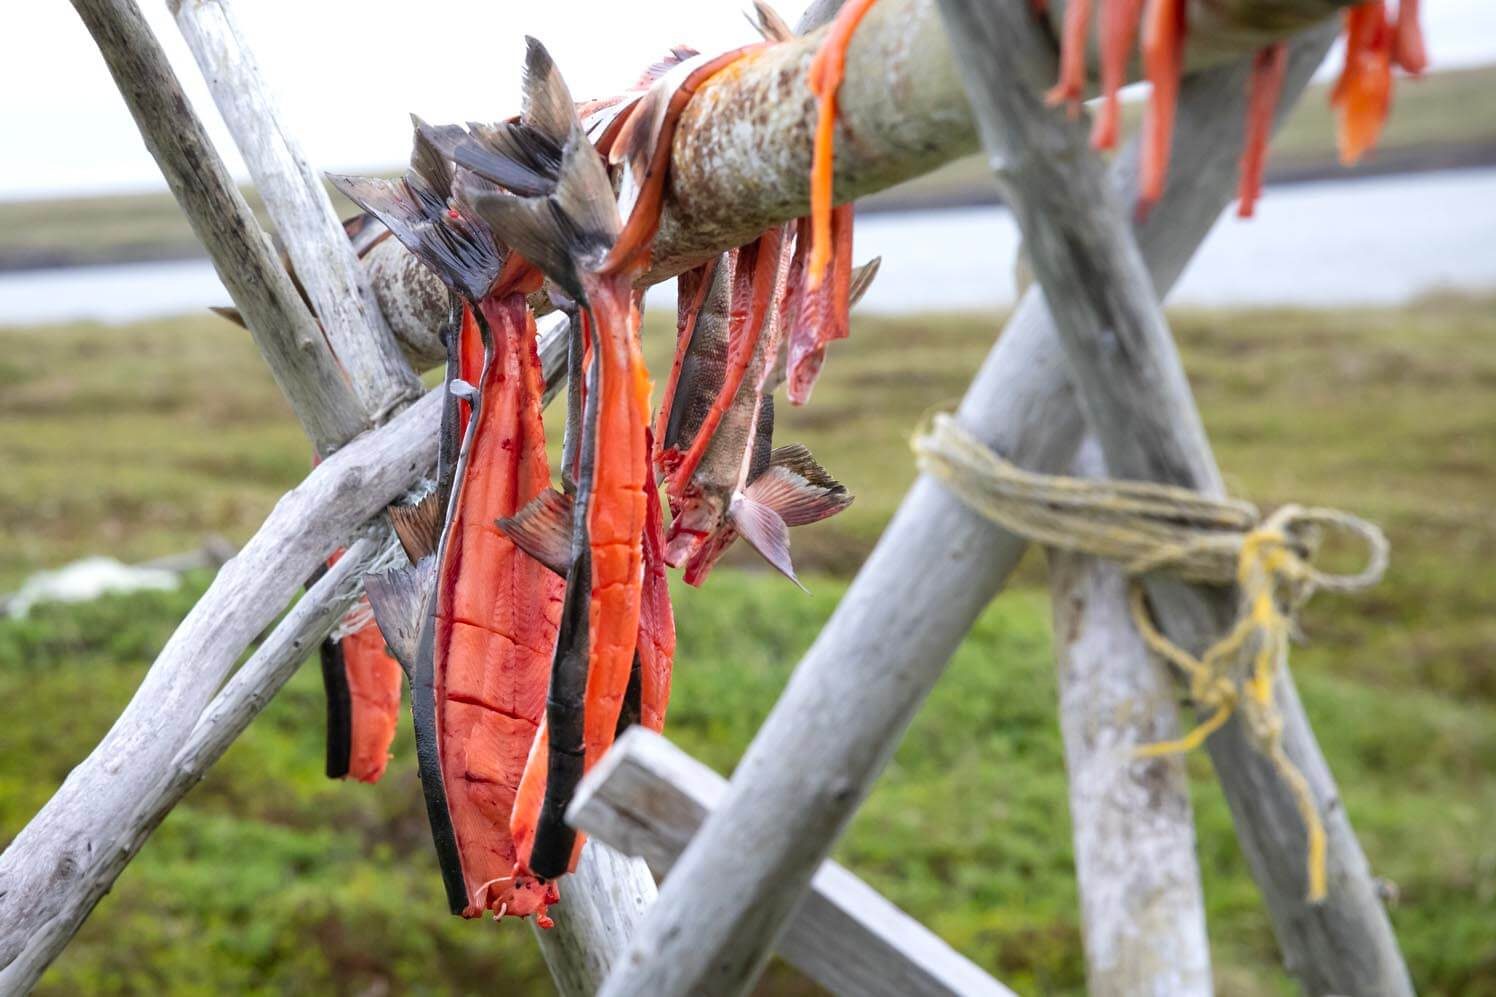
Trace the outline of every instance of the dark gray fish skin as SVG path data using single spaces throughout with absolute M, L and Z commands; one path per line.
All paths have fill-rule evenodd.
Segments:
M 342 779 L 348 775 L 352 741 L 352 705 L 344 658 L 340 642 L 327 638 L 321 642 L 319 658 L 326 699 L 326 746 L 325 775 L 330 779 Z
M 436 557 L 432 553 L 414 564 L 394 570 L 365 576 L 365 589 L 377 624 L 389 648 L 409 679 L 415 671 L 422 629 L 431 613 L 431 601 L 434 594 L 436 577 Z
M 562 578 L 567 578 L 570 569 L 574 514 L 574 500 L 571 494 L 548 489 L 537 496 L 514 516 L 497 520 L 495 525 L 522 551 Z M 642 661 L 636 649 L 622 708 L 616 727 L 615 737 L 640 720 L 642 705 Z
M 546 723 L 549 741 L 545 787 L 529 861 L 530 870 L 544 879 L 556 878 L 567 872 L 577 833 L 565 820 L 565 812 L 582 777 L 585 754 L 584 722 L 585 696 L 589 669 L 592 560 L 587 512 L 590 507 L 596 448 L 596 432 L 582 433 L 578 454 L 577 487 L 571 519 L 571 547 L 565 592 L 546 705 Z M 573 382 L 588 385 L 582 419 L 585 426 L 596 426 L 599 403 L 599 378 L 601 358 L 594 350 L 591 367 L 584 375 L 580 369 L 572 370 Z
M 759 444 L 764 396 L 760 389 L 772 336 L 766 328 L 757 336 L 754 353 L 734 397 L 721 418 L 706 449 L 675 506 L 665 552 L 665 563 L 679 567 L 702 550 L 708 539 L 725 527 L 735 493 L 747 485 L 747 476 L 755 451 L 768 448 Z M 706 378 L 688 380 L 684 362 L 680 381 L 691 392 L 707 388 Z M 672 412 L 697 409 L 697 399 L 689 396 Z M 703 391 L 704 405 L 709 406 L 716 393 Z M 774 308 L 765 309 L 765 324 L 773 322 Z M 731 268 L 719 266 L 714 282 Z M 772 410 L 768 415 L 768 432 L 772 434 Z M 702 346 L 704 353 L 712 348 L 710 340 Z M 723 313 L 724 320 L 732 307 L 730 303 Z M 721 375 L 719 371 L 716 388 L 720 389 Z M 707 297 L 715 296 L 715 285 Z M 725 363 L 725 320 L 723 368 Z M 693 335 L 692 352 L 697 345 Z M 688 437 L 682 445 L 690 446 Z
M 690 343 L 682 365 L 662 445 L 663 450 L 688 450 L 723 384 L 728 361 L 731 273 L 731 254 L 726 254 L 715 267 L 709 287 L 697 316 Z

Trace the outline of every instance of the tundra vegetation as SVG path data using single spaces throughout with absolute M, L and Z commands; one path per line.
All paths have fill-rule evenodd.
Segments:
M 1170 317 L 1231 491 L 1266 506 L 1293 498 L 1355 509 L 1385 525 L 1395 548 L 1388 579 L 1367 597 L 1316 602 L 1303 621 L 1313 642 L 1295 651 L 1295 675 L 1368 852 L 1396 897 L 1392 917 L 1416 983 L 1424 993 L 1476 993 L 1496 989 L 1496 854 L 1486 830 L 1496 817 L 1496 622 L 1495 526 L 1488 505 L 1496 486 L 1496 301 L 1435 297 L 1396 311 L 1179 312 Z M 486 930 L 445 916 L 420 797 L 409 725 L 401 723 L 388 775 L 375 787 L 328 781 L 322 774 L 323 700 L 313 661 L 171 816 L 42 981 L 40 993 L 99 992 L 469 991 L 500 972 L 520 990 L 545 989 L 545 970 L 527 933 Z M 133 561 L 189 548 L 211 531 L 243 542 L 284 490 L 304 476 L 308 448 L 247 336 L 215 317 L 197 316 L 116 328 L 94 325 L 0 329 L 0 508 L 5 510 L 0 590 L 13 589 L 28 572 L 102 550 Z M 1019 591 L 993 605 L 969 637 L 836 855 L 904 909 L 1019 991 L 1080 992 L 1084 982 L 1042 563 L 1032 558 Z M 785 436 L 804 441 L 859 497 L 841 517 L 795 531 L 794 552 L 809 598 L 767 571 L 751 552 L 733 551 L 706 593 L 676 585 L 681 634 L 670 737 L 719 771 L 729 771 L 915 473 L 904 443 L 923 412 L 952 401 L 988 347 L 997 318 L 960 316 L 854 317 L 856 343 L 825 371 L 812 407 L 782 413 Z M 0 621 L 0 696 L 19 704 L 0 729 L 0 841 L 14 835 L 108 727 L 208 577 L 192 575 L 180 590 L 36 609 L 28 619 Z M 1190 759 L 1213 960 L 1222 993 L 1286 993 L 1268 924 L 1235 843 L 1228 814 L 1203 756 Z M 670 315 L 647 317 L 650 368 L 667 370 Z M 787 969 L 777 969 L 764 988 L 811 990 Z M 559 440 L 560 404 L 548 414 L 550 440 Z

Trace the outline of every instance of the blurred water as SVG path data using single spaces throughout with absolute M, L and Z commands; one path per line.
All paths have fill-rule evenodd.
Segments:
M 1216 227 L 1172 294 L 1170 302 L 1214 306 L 1397 304 L 1433 290 L 1496 291 L 1496 168 L 1270 188 L 1251 221 L 1239 221 L 1228 213 Z M 1010 213 L 996 207 L 863 216 L 858 221 L 856 258 L 883 257 L 882 271 L 859 308 L 882 313 L 997 307 L 1013 303 L 1013 263 L 1019 239 Z M 11 324 L 87 319 L 119 322 L 202 309 L 229 300 L 206 260 L 0 274 L 0 323 Z M 650 293 L 649 305 L 673 309 L 672 286 L 664 284 Z

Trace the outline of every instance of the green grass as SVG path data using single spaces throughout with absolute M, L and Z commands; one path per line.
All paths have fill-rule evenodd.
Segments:
M 1312 642 L 1294 653 L 1303 697 L 1375 871 L 1398 886 L 1394 923 L 1422 991 L 1496 994 L 1496 779 L 1496 630 L 1488 610 L 1495 602 L 1496 335 L 1494 302 L 1446 299 L 1399 311 L 1191 313 L 1172 316 L 1207 425 L 1234 491 L 1264 505 L 1290 500 L 1344 507 L 1381 521 L 1395 544 L 1387 582 L 1363 598 L 1319 597 L 1303 620 Z M 322 698 L 316 668 L 304 669 L 146 846 L 43 982 L 42 992 L 466 992 L 506 985 L 515 992 L 546 992 L 542 968 L 526 929 L 446 917 L 405 729 L 386 781 L 371 788 L 321 778 Z M 244 335 L 209 317 L 131 326 L 0 330 L 1 591 L 34 570 L 100 551 L 135 560 L 187 548 L 208 530 L 240 542 L 307 464 L 306 447 Z M 1075 993 L 1084 986 L 1045 602 L 1036 559 L 967 639 L 836 854 L 886 895 L 1021 992 Z M 719 771 L 729 772 L 913 475 L 905 439 L 922 411 L 956 398 L 998 326 L 995 319 L 943 316 L 858 321 L 851 343 L 835 346 L 811 407 L 784 413 L 779 441 L 804 440 L 859 497 L 847 514 L 795 537 L 813 594 L 806 597 L 744 558 L 699 591 L 677 587 L 680 651 L 669 735 Z M 195 574 L 182 589 L 37 610 L 27 621 L 0 621 L 0 842 L 14 834 L 104 733 L 173 627 L 208 581 Z M 1291 993 L 1207 765 L 1191 761 L 1215 971 L 1223 994 Z M 764 989 L 798 991 L 806 984 L 781 969 Z M 652 316 L 649 351 L 658 366 L 665 324 Z

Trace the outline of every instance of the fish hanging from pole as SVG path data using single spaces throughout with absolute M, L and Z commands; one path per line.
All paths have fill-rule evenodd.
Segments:
M 1162 195 L 1166 181 L 1188 27 L 1187 0 L 1099 0 L 1101 101 L 1091 134 L 1093 147 L 1113 150 L 1120 135 L 1120 89 L 1125 85 L 1133 44 L 1140 31 L 1144 74 L 1151 87 L 1144 118 L 1138 208 L 1144 214 Z M 1337 120 L 1337 146 L 1342 164 L 1352 166 L 1375 144 L 1390 112 L 1395 66 L 1416 77 L 1427 69 L 1428 59 L 1420 25 L 1419 0 L 1398 0 L 1395 15 L 1390 17 L 1388 0 L 1369 0 L 1345 11 L 1345 65 L 1330 95 Z M 1255 58 L 1251 76 L 1238 197 L 1238 215 L 1250 218 L 1260 195 L 1268 141 L 1286 67 L 1287 44 L 1280 42 L 1264 47 Z M 1051 104 L 1066 105 L 1075 116 L 1085 93 L 1092 0 L 1070 0 L 1064 9 L 1059 80 L 1046 97 Z
M 449 286 L 453 296 L 452 321 L 447 331 L 449 357 L 436 489 L 423 500 L 441 512 L 442 529 L 434 552 L 376 591 L 375 611 L 392 619 L 391 630 L 419 634 L 418 643 L 403 649 L 412 671 L 413 705 L 422 783 L 451 909 L 465 916 L 533 916 L 548 925 L 547 907 L 560 898 L 554 882 L 517 873 L 510 821 L 523 770 L 540 728 L 561 608 L 561 584 L 547 568 L 515 546 L 494 523 L 513 514 L 550 485 L 541 407 L 544 386 L 527 295 L 540 288 L 541 274 L 478 219 L 453 204 L 452 187 L 459 175 L 437 146 L 452 130 L 434 129 L 418 121 L 411 173 L 399 181 L 334 178 L 342 192 L 377 216 Z M 547 110 L 527 107 L 522 122 Z

